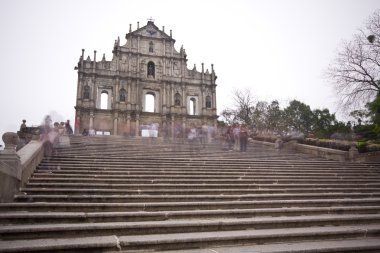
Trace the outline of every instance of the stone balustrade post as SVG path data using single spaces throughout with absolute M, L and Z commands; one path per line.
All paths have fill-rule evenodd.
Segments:
M 276 141 L 275 142 L 275 147 L 274 145 L 275 149 L 282 149 L 283 145 L 283 141 L 281 137 L 278 137 Z
M 15 133 L 7 132 L 3 134 L 2 139 L 5 145 L 4 150 L 0 151 L 0 202 L 9 202 L 13 201 L 14 196 L 18 191 L 20 186 L 22 174 L 22 170 L 20 157 L 16 154 L 16 147 L 19 141 L 19 136 Z
M 359 154 L 359 152 L 355 144 L 353 144 L 355 143 L 351 144 L 351 146 L 348 152 L 349 160 L 351 161 L 355 161 L 356 158 Z

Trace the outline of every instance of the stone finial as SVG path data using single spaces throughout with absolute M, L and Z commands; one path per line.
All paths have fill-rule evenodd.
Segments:
M 172 30 L 170 30 L 170 37 L 172 37 Z
M 274 145 L 275 149 L 282 149 L 283 145 L 283 141 L 281 137 L 278 137 L 275 142 L 275 147 Z
M 162 26 L 162 31 L 165 32 L 165 26 Z
M 132 24 L 129 24 L 129 32 L 132 32 Z
M 352 143 L 348 152 L 350 162 L 351 161 L 355 161 L 355 159 L 359 154 L 359 152 L 356 146 L 356 144 Z
M 137 29 L 139 29 L 139 22 L 137 22 Z
M 7 132 L 3 134 L 2 139 L 5 145 L 4 150 L 5 153 L 16 153 L 16 147 L 20 140 L 18 135 L 15 133 L 11 132 Z

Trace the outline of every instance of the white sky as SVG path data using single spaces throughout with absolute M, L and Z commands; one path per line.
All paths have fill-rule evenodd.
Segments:
M 138 20 L 141 27 L 146 25 L 148 17 L 152 17 L 161 30 L 163 25 L 167 34 L 171 28 L 177 51 L 183 44 L 188 56 L 188 68 L 192 70 L 194 63 L 200 71 L 202 61 L 210 71 L 212 62 L 217 76 L 217 100 L 218 112 L 231 105 L 231 92 L 233 88 L 249 88 L 258 100 L 271 101 L 275 99 L 280 101 L 281 106 L 286 106 L 290 100 L 295 99 L 310 105 L 312 109 L 327 108 L 332 112 L 336 112 L 335 95 L 330 85 L 323 75 L 328 65 L 334 58 L 342 40 L 350 40 L 357 30 L 375 10 L 380 8 L 380 0 L 190 0 L 186 1 L 174 0 L 111 0 L 103 1 L 87 0 L 0 0 L 0 135 L 8 131 L 17 131 L 23 118 L 27 119 L 27 125 L 39 125 L 45 115 L 50 114 L 54 121 L 65 121 L 69 119 L 74 123 L 77 77 L 77 73 L 74 68 L 81 54 L 81 48 L 85 49 L 85 58 L 89 55 L 93 59 L 93 51 L 97 49 L 97 59 L 100 60 L 104 52 L 107 60 L 111 60 L 114 41 L 120 35 L 121 44 L 125 44 L 125 35 L 129 30 L 129 23 L 135 31 Z

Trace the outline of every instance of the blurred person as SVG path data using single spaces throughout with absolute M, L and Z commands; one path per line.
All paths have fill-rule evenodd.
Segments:
M 73 134 L 73 130 L 70 124 L 70 122 L 68 119 L 65 124 L 66 134 L 68 135 L 72 135 Z
M 240 128 L 240 132 L 239 136 L 240 142 L 240 152 L 246 152 L 247 148 L 248 136 L 248 129 L 244 123 Z
M 235 124 L 233 128 L 234 145 L 234 149 L 235 151 L 239 151 L 240 149 L 240 126 L 239 124 Z
M 44 154 L 46 157 L 50 157 L 52 155 L 53 149 L 53 142 L 54 144 L 56 138 L 58 135 L 59 134 L 54 131 L 53 132 L 52 124 L 51 126 L 52 122 L 50 115 L 46 115 L 48 116 L 45 116 L 44 120 L 41 126 L 40 127 L 40 141 L 44 142 L 43 143 L 44 150 Z
M 233 135 L 233 131 L 231 126 L 229 126 L 228 125 L 227 130 L 225 134 L 225 139 L 226 145 L 227 150 L 231 151 L 234 143 Z
M 64 135 L 66 131 L 65 127 L 65 123 L 64 122 L 60 122 L 59 127 L 58 125 L 59 133 L 60 135 Z

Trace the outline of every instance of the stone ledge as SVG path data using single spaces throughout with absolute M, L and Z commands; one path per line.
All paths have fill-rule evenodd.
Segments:
M 79 250 L 75 252 L 80 252 L 80 249 L 93 249 L 106 248 L 113 250 L 118 250 L 118 238 L 115 236 L 100 236 L 98 237 L 70 238 L 66 239 L 46 239 L 26 240 L 4 241 L 0 241 L 0 251 L 3 252 L 38 252 L 42 251 L 51 252 L 55 250 L 68 250 L 72 249 L 76 250 L 79 249 Z
M 334 227 L 330 226 L 322 227 L 292 228 L 292 230 L 284 229 L 243 230 L 210 232 L 187 233 L 135 236 L 120 236 L 120 242 L 121 246 L 131 249 L 152 249 L 153 247 L 156 249 L 169 249 L 173 250 L 185 245 L 190 245 L 193 247 L 209 247 L 212 245 L 219 245 L 228 244 L 232 242 L 259 243 L 274 242 L 279 242 L 288 240 L 301 239 L 305 240 L 309 238 L 316 238 L 335 239 L 342 236 L 355 238 L 369 236 L 380 232 L 380 225 L 362 225 L 360 226 L 344 226 Z
M 349 151 L 345 151 L 328 148 L 314 146 L 303 144 L 298 143 L 294 141 L 283 143 L 283 149 L 291 149 L 302 153 L 309 154 L 317 156 L 331 160 L 340 161 L 342 162 L 347 161 L 367 163 L 376 163 L 380 162 L 380 151 L 367 153 L 359 153 L 354 155 L 354 157 L 350 158 Z M 251 140 L 250 142 L 254 144 L 266 145 L 275 148 L 275 143 L 266 142 L 262 141 Z
M 380 240 L 377 238 L 367 238 L 365 239 L 351 239 L 322 241 L 304 242 L 297 242 L 281 243 L 266 245 L 260 245 L 256 244 L 252 245 L 236 246 L 215 247 L 203 249 L 176 250 L 175 253 L 209 253 L 213 252 L 224 253 L 250 253 L 254 252 L 267 253 L 306 253 L 329 252 L 353 252 L 356 250 L 366 252 L 365 250 L 372 250 L 372 252 L 376 252 L 380 251 Z M 173 251 L 154 251 L 157 253 L 173 253 Z M 125 251 L 125 253 L 130 252 L 132 253 L 132 251 Z M 117 252 L 109 252 L 113 253 Z

